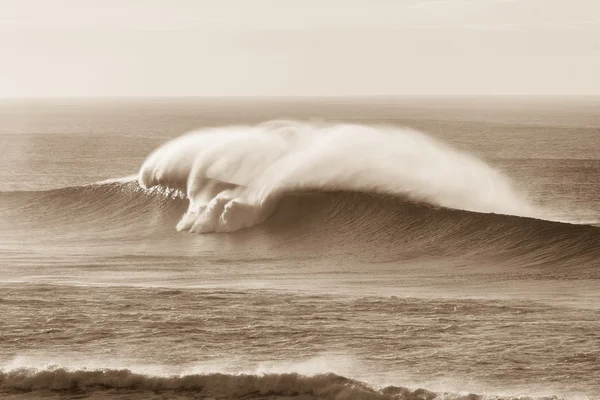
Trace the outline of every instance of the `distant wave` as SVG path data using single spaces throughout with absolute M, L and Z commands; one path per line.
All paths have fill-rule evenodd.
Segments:
M 143 188 L 166 187 L 183 191 L 190 202 L 188 209 L 177 225 L 177 229 L 195 232 L 233 231 L 262 222 L 276 207 L 278 198 L 284 193 L 309 190 L 352 191 L 400 195 L 406 198 L 455 209 L 518 215 L 532 215 L 533 210 L 512 188 L 507 178 L 477 158 L 454 149 L 416 130 L 386 126 L 371 126 L 348 124 L 310 124 L 291 121 L 271 121 L 254 126 L 232 126 L 207 129 L 190 133 L 168 142 L 149 155 L 139 171 L 139 183 Z
M 19 369 L 0 373 L 0 395 L 18 394 L 25 398 L 22 394 L 30 392 L 34 399 L 37 393 L 49 390 L 54 391 L 65 397 L 120 398 L 139 399 L 160 394 L 182 399 L 216 398 L 223 399 L 282 399 L 299 398 L 303 399 L 394 400 L 417 400 L 448 399 L 456 400 L 507 399 L 513 398 L 489 395 L 442 393 L 437 393 L 424 389 L 409 389 L 404 387 L 390 386 L 381 389 L 371 387 L 364 383 L 331 373 L 308 376 L 290 373 L 255 375 L 242 375 L 217 373 L 166 377 L 151 376 L 139 374 L 126 370 L 80 370 L 72 371 L 64 369 L 36 370 L 32 369 Z M 530 399 L 519 395 L 520 400 Z

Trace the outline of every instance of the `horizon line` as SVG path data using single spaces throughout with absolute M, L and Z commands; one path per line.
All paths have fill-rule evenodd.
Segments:
M 0 96 L 0 101 L 37 100 L 138 100 L 161 99 L 177 99 L 184 100 L 201 99 L 214 100 L 221 99 L 225 100 L 234 99 L 309 99 L 313 100 L 322 99 L 362 99 L 393 98 L 397 99 L 408 98 L 600 98 L 600 94 L 564 94 L 558 93 L 556 94 L 400 94 L 346 95 L 152 95 L 148 96 L 144 95 L 74 96 L 10 96 L 4 97 Z

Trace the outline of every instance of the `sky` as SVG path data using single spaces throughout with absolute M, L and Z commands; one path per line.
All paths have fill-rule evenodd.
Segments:
M 0 0 L 0 97 L 225 96 L 366 96 L 389 95 L 600 95 L 600 0 L 199 0 Z

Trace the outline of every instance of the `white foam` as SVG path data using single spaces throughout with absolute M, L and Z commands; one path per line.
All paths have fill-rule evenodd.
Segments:
M 258 223 L 267 217 L 278 196 L 284 192 L 296 190 L 353 190 L 394 194 L 446 207 L 473 211 L 532 216 L 532 208 L 513 189 L 505 176 L 476 157 L 457 150 L 416 130 L 386 126 L 372 126 L 349 124 L 311 124 L 292 121 L 272 121 L 254 126 L 228 126 L 192 132 L 168 142 L 150 154 L 140 169 L 139 180 L 141 186 L 147 188 L 158 186 L 174 188 L 184 191 L 190 200 L 189 209 L 178 225 L 178 229 L 199 232 L 232 231 Z

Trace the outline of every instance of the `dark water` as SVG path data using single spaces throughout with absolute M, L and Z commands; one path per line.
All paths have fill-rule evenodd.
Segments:
M 458 398 L 472 394 L 489 398 L 531 397 L 600 398 L 600 227 L 600 120 L 600 108 L 594 99 L 452 100 L 244 100 L 67 101 L 47 103 L 3 103 L 0 109 L 0 265 L 0 394 L 10 398 L 362 398 L 401 399 Z M 100 181 L 136 174 L 147 155 L 165 141 L 193 128 L 259 122 L 275 118 L 382 123 L 417 128 L 482 159 L 505 173 L 541 214 L 534 218 L 454 210 L 389 194 L 355 191 L 304 191 L 285 194 L 268 220 L 239 232 L 197 235 L 174 230 L 189 203 L 183 194 L 175 191 L 143 190 L 134 179 Z

